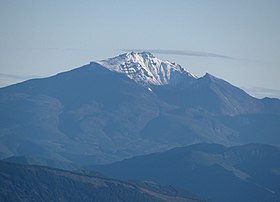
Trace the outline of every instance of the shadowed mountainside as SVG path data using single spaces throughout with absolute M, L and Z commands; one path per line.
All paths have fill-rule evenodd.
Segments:
M 175 186 L 188 190 L 202 197 L 215 201 L 260 201 L 275 202 L 280 200 L 280 148 L 267 145 L 253 144 L 231 147 L 227 147 L 216 144 L 197 144 L 186 147 L 176 148 L 165 152 L 136 157 L 111 164 L 91 167 L 91 169 L 97 170 L 109 176 L 123 179 L 146 180 L 150 180 L 165 185 L 169 184 Z

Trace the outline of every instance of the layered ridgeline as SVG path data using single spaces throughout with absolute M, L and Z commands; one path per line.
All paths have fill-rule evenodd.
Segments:
M 92 169 L 97 170 L 109 176 L 123 179 L 138 180 L 147 180 L 188 190 L 211 201 L 246 202 L 250 201 L 259 202 L 273 202 L 280 201 L 280 147 L 257 144 L 250 144 L 241 146 L 227 147 L 216 144 L 207 144 L 203 143 L 174 149 L 165 152 L 136 157 L 111 164 L 92 167 Z
M 271 98 L 259 99 L 252 97 L 242 90 L 221 79 L 208 74 L 200 78 L 195 76 L 177 64 L 158 59 L 148 52 L 135 53 L 131 52 L 106 60 L 91 63 L 81 67 L 46 78 L 30 80 L 0 89 L 0 158 L 8 158 L 14 156 L 22 156 L 26 159 L 32 159 L 47 165 L 49 161 L 62 168 L 64 163 L 68 169 L 74 164 L 83 165 L 101 163 L 107 163 L 138 155 L 167 150 L 174 147 L 187 145 L 200 142 L 211 142 L 229 145 L 253 142 L 275 144 L 280 144 L 280 100 Z
M 21 165 L 7 163 L 0 161 L 0 201 L 18 202 L 19 201 L 55 201 L 67 201 L 80 202 L 89 201 L 93 202 L 108 201 L 124 201 L 147 202 L 177 202 L 201 202 L 203 201 L 187 193 L 180 191 L 179 192 L 173 187 L 165 187 L 147 182 L 136 184 L 109 178 L 96 173 L 72 172 L 45 167 Z

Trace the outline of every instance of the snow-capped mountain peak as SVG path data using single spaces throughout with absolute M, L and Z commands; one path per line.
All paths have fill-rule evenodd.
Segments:
M 98 61 L 99 64 L 109 69 L 109 70 L 125 74 L 125 75 L 139 83 L 146 85 L 146 84 L 159 85 L 164 85 L 168 84 L 177 83 L 182 79 L 187 80 L 185 79 L 192 80 L 198 78 L 186 70 L 176 63 L 172 63 L 168 61 L 164 61 L 155 57 L 154 55 L 149 52 L 142 52 L 140 53 L 130 52 L 118 56 L 113 58 L 111 58 L 104 60 Z

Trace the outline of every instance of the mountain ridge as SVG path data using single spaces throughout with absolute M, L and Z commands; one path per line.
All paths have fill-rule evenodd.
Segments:
M 80 201 L 151 201 L 163 201 L 194 202 L 205 201 L 187 194 L 186 192 L 179 193 L 174 189 L 159 186 L 156 188 L 149 186 L 149 184 L 137 183 L 127 182 L 107 177 L 95 172 L 77 171 L 68 171 L 41 166 L 21 165 L 10 163 L 0 161 L 0 188 L 0 200 L 3 201 Z

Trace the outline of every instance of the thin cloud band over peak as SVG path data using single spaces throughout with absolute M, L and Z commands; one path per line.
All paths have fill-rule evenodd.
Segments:
M 207 52 L 198 51 L 184 50 L 173 50 L 155 49 L 123 49 L 121 50 L 127 52 L 132 51 L 141 52 L 145 51 L 158 54 L 178 55 L 184 56 L 188 56 L 205 57 L 223 58 L 228 59 L 235 59 L 235 58 L 228 56 L 220 54 L 213 53 Z

